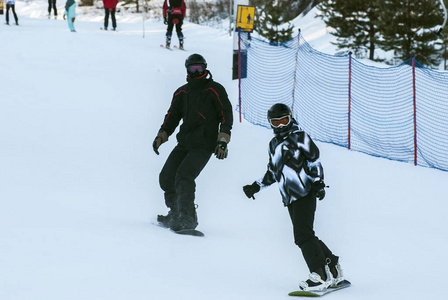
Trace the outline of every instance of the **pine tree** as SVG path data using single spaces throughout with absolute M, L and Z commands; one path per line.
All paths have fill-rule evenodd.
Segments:
M 367 52 L 369 59 L 374 60 L 375 49 L 378 43 L 379 35 L 378 25 L 379 7 L 379 0 L 323 0 L 318 6 L 321 12 L 319 17 L 323 19 L 327 26 L 335 29 L 331 34 L 337 37 L 337 45 L 339 49 L 348 49 L 352 50 L 357 58 L 364 58 Z
M 433 32 L 438 25 L 442 24 L 442 12 L 439 1 L 433 0 L 388 0 L 381 3 L 381 30 L 383 37 L 381 46 L 385 51 L 393 50 L 396 58 L 404 61 L 413 57 L 422 64 L 428 66 L 437 66 L 440 62 L 440 55 L 437 43 L 438 36 Z
M 292 37 L 294 26 L 290 23 L 291 17 L 289 18 L 285 17 L 285 13 L 290 5 L 289 1 L 283 0 L 257 0 L 252 2 L 256 8 L 256 17 L 254 21 L 255 29 L 259 34 L 269 40 L 270 43 L 277 44 L 285 42 L 292 39 Z

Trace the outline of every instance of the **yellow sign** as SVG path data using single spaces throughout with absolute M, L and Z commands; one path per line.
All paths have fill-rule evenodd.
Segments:
M 0 0 L 0 14 L 3 15 L 4 7 L 4 0 Z
M 237 17 L 236 28 L 240 28 L 241 31 L 246 31 L 253 32 L 254 22 L 255 6 L 238 5 L 237 13 Z

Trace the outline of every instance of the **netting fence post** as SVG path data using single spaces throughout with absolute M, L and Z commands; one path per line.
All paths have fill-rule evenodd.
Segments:
M 348 149 L 351 149 L 351 85 L 352 65 L 352 53 L 350 50 L 349 54 L 349 58 L 348 81 Z
M 242 29 L 238 28 L 238 86 L 239 94 L 238 98 L 239 108 L 239 121 L 241 124 L 242 120 L 241 103 L 241 30 Z
M 415 69 L 415 59 L 416 58 L 412 57 L 412 71 L 413 91 L 413 111 L 414 139 L 414 165 L 417 166 L 417 125 L 416 106 L 416 88 Z
M 301 29 L 299 27 L 298 31 L 297 42 L 297 48 L 295 56 L 295 64 L 293 81 L 292 96 L 292 100 L 291 111 L 294 111 L 295 98 L 296 82 L 296 75 L 298 71 L 298 55 L 300 44 Z

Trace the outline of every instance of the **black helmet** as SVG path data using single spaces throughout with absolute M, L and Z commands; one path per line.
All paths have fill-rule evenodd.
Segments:
M 280 133 L 289 130 L 292 125 L 292 113 L 290 108 L 286 105 L 282 103 L 277 103 L 270 108 L 267 113 L 267 118 L 271 127 L 274 131 L 274 133 Z
M 192 78 L 196 78 L 202 76 L 205 72 L 207 65 L 205 58 L 202 55 L 198 54 L 192 54 L 187 58 L 185 62 L 185 66 L 187 70 L 188 75 Z M 195 68 L 190 68 L 188 67 L 192 65 L 198 66 Z M 203 67 L 201 69 L 200 65 L 201 66 Z
M 192 54 L 186 59 L 185 63 L 185 67 L 192 64 L 204 64 L 206 68 L 207 66 L 207 64 L 205 59 L 202 55 L 198 54 Z

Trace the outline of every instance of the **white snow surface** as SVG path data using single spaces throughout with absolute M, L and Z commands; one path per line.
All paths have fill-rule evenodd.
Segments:
M 238 82 L 231 80 L 232 39 L 227 32 L 186 22 L 184 27 L 186 51 L 162 49 L 159 45 L 164 42 L 165 26 L 160 20 L 146 20 L 144 39 L 141 15 L 117 14 L 118 32 L 101 32 L 102 14 L 94 13 L 78 14 L 75 24 L 78 33 L 70 33 L 65 20 L 46 19 L 46 1 L 16 2 L 20 26 L 0 25 L 0 300 L 172 300 L 249 299 L 266 300 L 291 299 L 286 293 L 298 289 L 298 281 L 307 279 L 308 272 L 299 248 L 294 244 L 289 217 L 275 185 L 256 194 L 256 200 L 247 199 L 241 188 L 264 175 L 267 162 L 267 145 L 272 136 L 271 131 L 244 121 L 240 124 L 237 111 L 228 158 L 222 161 L 212 158 L 197 180 L 196 202 L 198 206 L 199 228 L 207 235 L 203 238 L 177 235 L 155 225 L 156 215 L 167 213 L 157 176 L 175 143 L 174 135 L 161 148 L 159 157 L 152 150 L 152 142 L 161 124 L 175 89 L 185 83 L 184 61 L 192 52 L 204 55 L 215 80 L 224 85 L 234 106 L 238 103 Z M 353 287 L 325 296 L 329 299 L 423 299 L 427 300 L 444 299 L 448 226 L 448 173 L 373 157 L 329 144 L 319 143 L 328 188 L 326 198 L 318 204 L 315 225 L 316 234 L 339 256 L 347 278 Z M 325 50 L 328 39 L 324 30 L 320 37 L 302 32 L 316 48 Z M 59 1 L 60 17 L 65 4 Z

